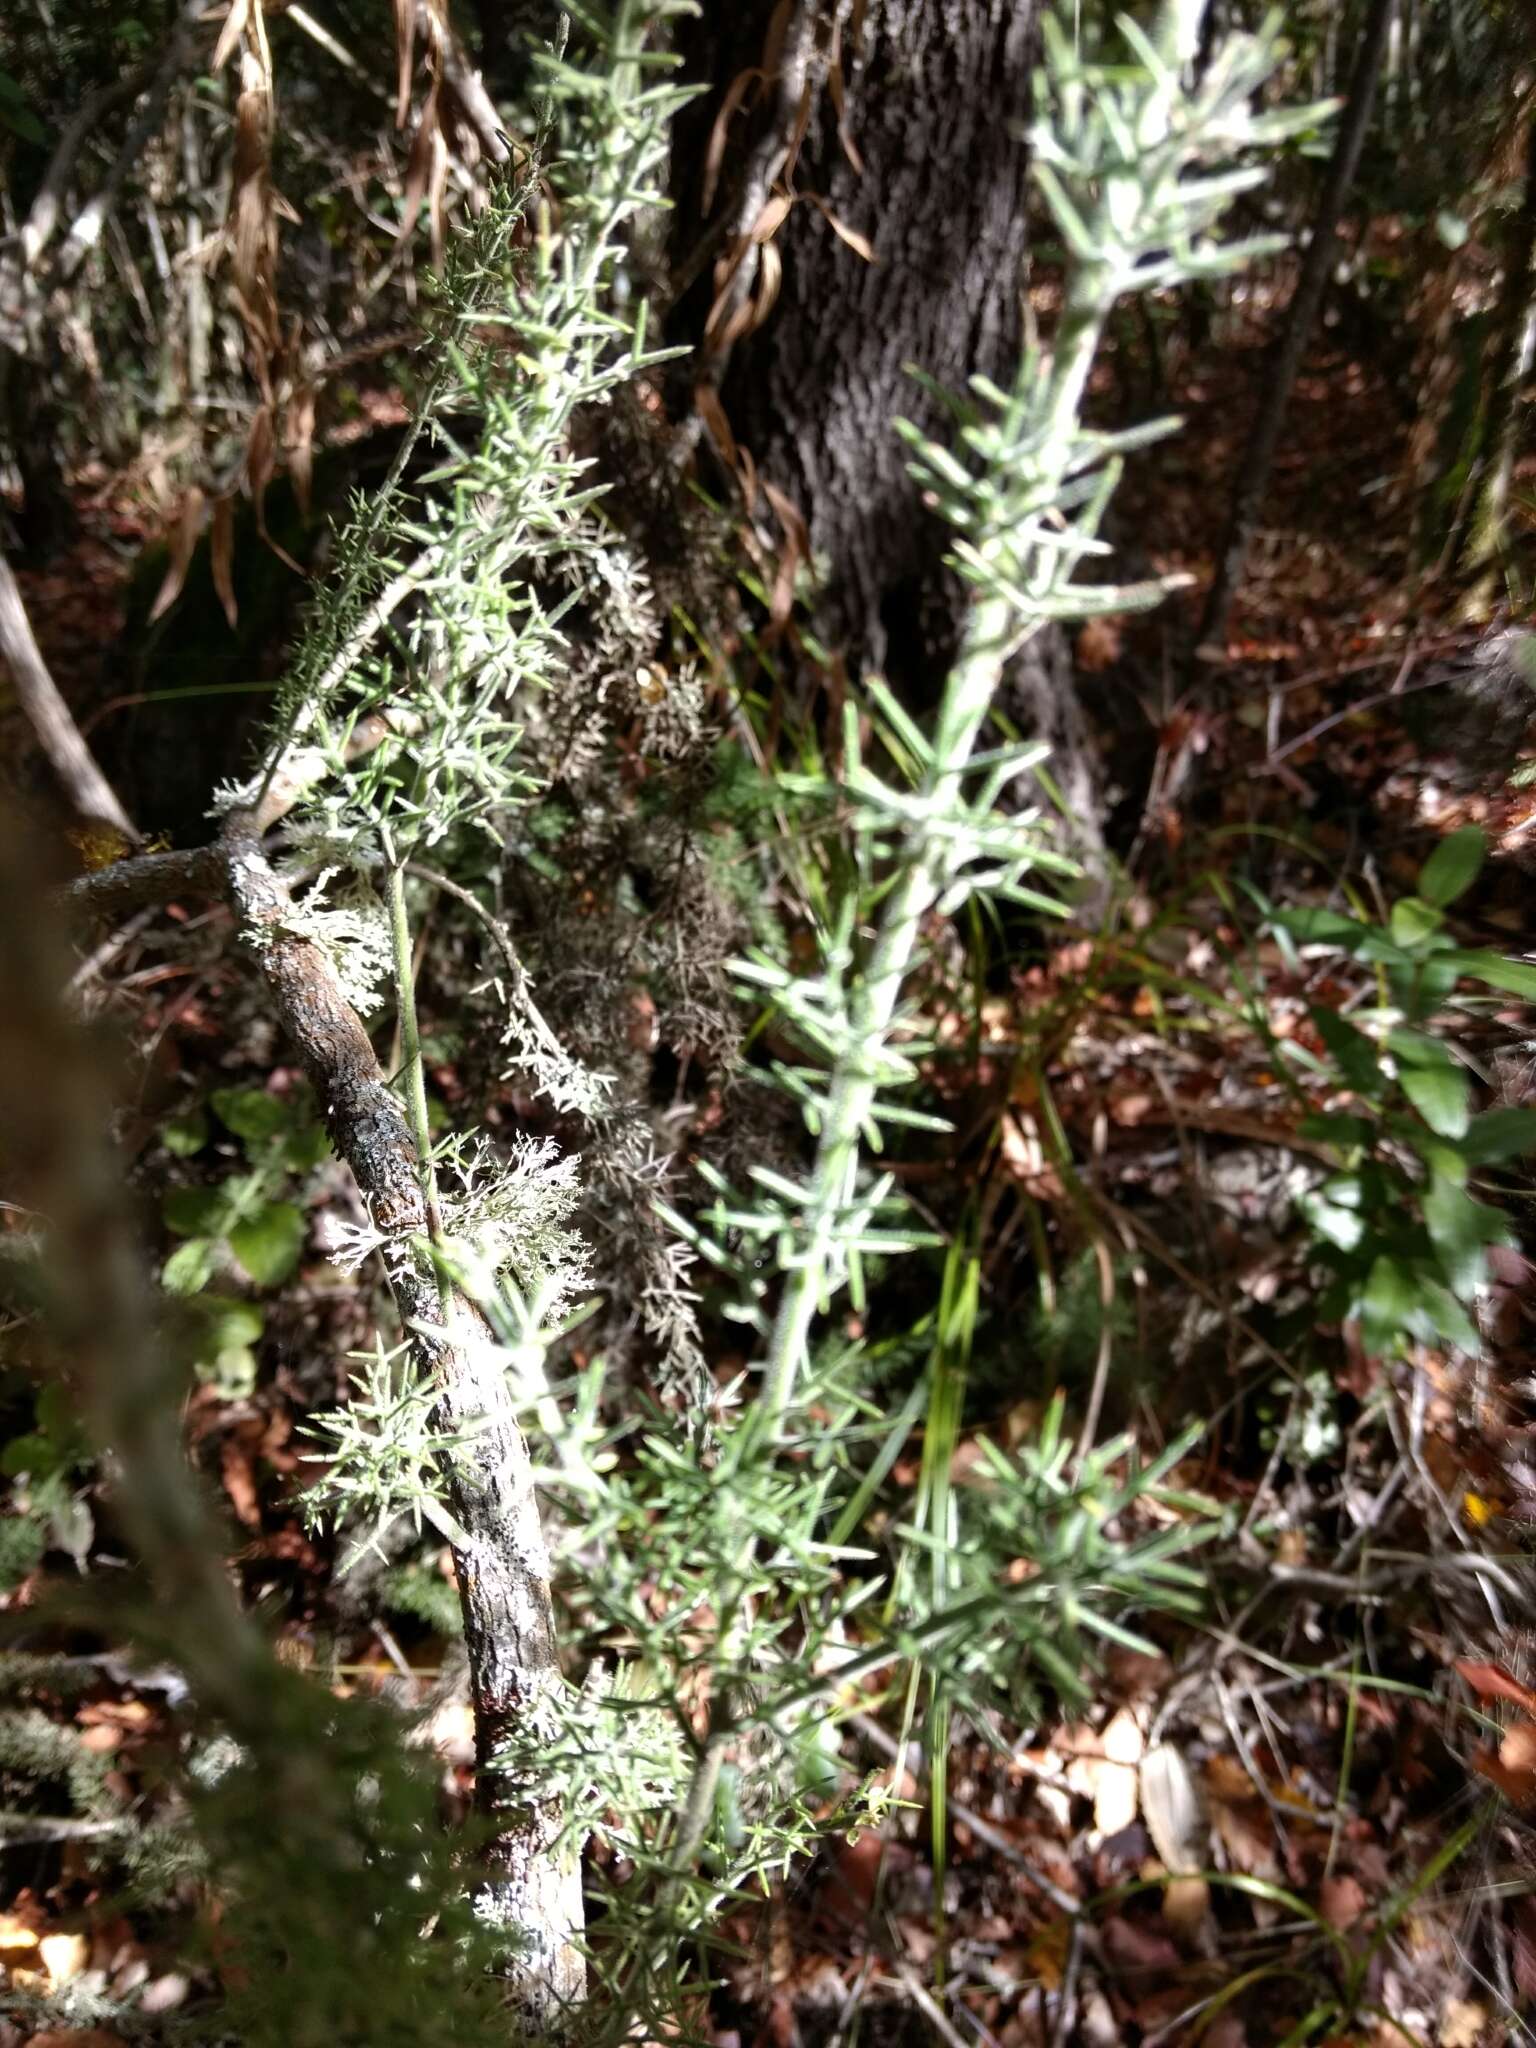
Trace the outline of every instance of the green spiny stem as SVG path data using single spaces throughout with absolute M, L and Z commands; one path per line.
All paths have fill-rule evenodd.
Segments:
M 815 1319 L 827 1304 L 842 1219 L 855 1195 L 863 1132 L 875 1107 L 881 1052 L 886 1048 L 925 917 L 933 910 L 946 884 L 943 841 L 919 823 L 908 837 L 905 867 L 887 895 L 866 966 L 849 999 L 852 1049 L 835 1066 L 811 1179 L 807 1240 L 785 1281 L 767 1349 L 761 1393 L 742 1444 L 747 1453 L 773 1442 L 793 1399 Z M 1022 587 L 1023 604 L 998 592 L 982 596 L 972 609 L 959 656 L 947 679 L 935 725 L 931 760 L 917 794 L 924 817 L 939 817 L 956 798 L 1007 663 L 1042 621 L 1028 609 L 1028 598 L 1043 596 L 1056 570 L 1049 552 L 1041 549 Z M 1080 260 L 1072 271 L 1043 395 L 1020 380 L 1009 405 L 1009 427 L 1039 421 L 1030 483 L 1064 484 L 1091 370 L 1111 308 L 1131 279 L 1113 259 Z M 729 1711 L 715 1722 L 678 1813 L 673 1858 L 680 1870 L 693 1862 L 707 1834 L 722 1766 L 734 1732 Z M 1165 136 L 1174 110 L 1174 75 L 1194 46 L 1202 0 L 1165 0 L 1155 38 L 1171 74 L 1148 105 L 1147 145 Z M 995 531 L 977 543 L 982 562 L 1001 557 L 1010 536 Z M 735 1654 L 738 1629 L 722 1630 L 719 1665 L 728 1665 Z M 737 1573 L 745 1573 L 757 1544 L 749 1537 L 743 1547 Z
M 751 1436 L 754 1445 L 772 1440 L 791 1402 L 814 1319 L 825 1303 L 840 1216 L 854 1195 L 863 1130 L 878 1093 L 870 1054 L 886 1043 L 922 924 L 944 887 L 940 848 L 927 846 L 919 832 L 907 870 L 889 896 L 871 955 L 852 1003 L 858 1054 L 839 1063 L 811 1183 L 814 1191 L 810 1241 L 785 1284 L 771 1338 Z M 1009 599 L 982 598 L 973 610 L 961 655 L 947 682 L 936 726 L 934 762 L 921 794 L 940 800 L 956 791 L 991 704 L 1005 663 L 1032 627 Z M 1046 435 L 1040 458 L 1042 472 L 1063 470 L 1102 326 L 1120 286 L 1105 265 L 1080 271 L 1067 304 L 1049 388 Z M 691 1865 L 709 1829 L 720 1772 L 735 1729 L 729 1716 L 711 1732 L 679 1811 L 672 1859 L 680 1870 Z M 735 1630 L 722 1634 L 721 1661 L 728 1664 L 735 1650 Z M 756 1545 L 748 1538 L 738 1567 L 744 1572 Z M 1042 582 L 1052 571 L 1047 562 L 1038 571 Z
M 874 1108 L 878 1086 L 872 1058 L 887 1042 L 923 922 L 943 891 L 942 848 L 929 845 L 921 828 L 913 835 L 911 862 L 887 900 L 863 977 L 852 997 L 852 1025 L 859 1053 L 841 1062 L 834 1076 L 813 1174 L 810 1241 L 785 1283 L 768 1348 L 761 1404 L 768 1422 L 777 1428 L 793 1397 L 814 1319 L 825 1303 L 839 1220 L 854 1192 L 863 1132 Z M 933 761 L 919 794 L 937 807 L 958 790 L 1007 662 L 1035 626 L 1010 599 L 995 595 L 983 598 L 972 611 L 960 656 L 947 681 L 935 728 Z M 1101 264 L 1082 267 L 1074 276 L 1051 371 L 1038 473 L 1061 475 L 1069 454 L 1086 383 L 1106 317 L 1121 287 L 1114 269 Z M 1049 560 L 1040 563 L 1036 579 L 1042 586 L 1053 570 Z

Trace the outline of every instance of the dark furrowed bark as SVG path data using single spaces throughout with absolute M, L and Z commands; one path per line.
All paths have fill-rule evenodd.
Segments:
M 863 164 L 862 176 L 846 154 L 830 89 L 816 90 L 794 183 L 874 247 L 873 264 L 842 240 L 815 204 L 800 199 L 775 238 L 785 271 L 769 322 L 735 347 L 722 390 L 727 415 L 765 473 L 797 498 L 832 572 L 826 607 L 842 638 L 875 664 L 908 651 L 891 643 L 922 624 L 925 649 L 941 657 L 953 640 L 956 591 L 939 573 L 947 532 L 921 511 L 891 419 L 900 413 L 937 428 L 943 415 L 908 373 L 914 363 L 952 389 L 977 370 L 1009 383 L 1017 361 L 1028 180 L 1026 145 L 1011 128 L 1030 117 L 1035 44 L 1034 7 L 1009 0 L 872 0 L 856 47 L 843 26 L 845 132 Z M 723 88 L 742 67 L 759 63 L 770 8 L 743 6 L 698 29 L 688 68 Z M 678 240 L 698 233 L 700 153 L 720 103 L 717 88 L 678 121 Z M 743 148 L 740 116 L 730 131 L 724 177 Z
M 848 7 L 823 9 L 841 14 L 842 124 L 832 91 L 812 65 L 809 119 L 793 178 L 800 197 L 774 238 L 784 273 L 769 319 L 733 347 L 719 390 L 732 429 L 759 469 L 803 510 L 829 582 L 813 609 L 818 632 L 855 662 L 884 671 L 910 705 L 931 705 L 958 646 L 967 589 L 942 563 L 951 535 L 921 504 L 891 420 L 899 414 L 946 438 L 946 411 L 909 373 L 914 365 L 960 394 L 974 372 L 1011 385 L 1022 345 L 1029 175 L 1024 126 L 1033 117 L 1038 9 L 1027 0 L 869 0 L 857 40 Z M 772 8 L 765 2 L 710 14 L 679 38 L 689 76 L 712 86 L 676 123 L 674 259 L 683 262 L 699 237 L 706 152 L 724 92 L 744 68 L 761 65 Z M 1098 773 L 1061 634 L 1053 628 L 1037 636 L 1012 664 L 1007 708 L 1056 751 L 1052 770 L 1067 787 L 1089 844 L 1098 846 Z M 730 180 L 778 111 L 774 90 L 765 86 L 763 108 L 731 120 L 712 218 L 726 217 L 739 197 Z M 677 340 L 700 334 L 713 292 L 708 265 L 672 316 Z M 827 213 L 873 245 L 872 264 L 839 236 Z M 674 403 L 687 404 L 682 383 L 700 367 L 684 364 Z

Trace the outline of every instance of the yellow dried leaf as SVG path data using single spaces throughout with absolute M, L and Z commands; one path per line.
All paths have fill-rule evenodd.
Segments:
M 755 66 L 740 71 L 727 87 L 712 125 L 704 158 L 700 205 L 701 214 L 707 216 L 713 203 L 725 147 L 727 131 L 731 117 L 743 103 L 752 85 L 764 81 L 764 72 Z
M 234 630 L 238 620 L 238 606 L 233 586 L 232 563 L 234 534 L 233 501 L 225 496 L 216 501 L 212 511 L 210 541 L 210 563 L 213 583 L 230 628 Z
M 1489 2010 L 1479 2002 L 1454 1997 L 1448 1999 L 1442 2013 L 1439 2036 L 1440 2048 L 1476 2048 L 1489 2022 Z
M 56 1987 L 66 1983 L 86 1969 L 89 1958 L 89 1941 L 84 1935 L 77 1933 L 56 1933 L 42 1937 L 38 1944 L 39 1955 L 52 1985 Z
M 826 202 L 818 198 L 815 203 L 825 219 L 836 235 L 867 262 L 873 264 L 879 260 L 870 238 L 840 218 Z
M 234 49 L 245 27 L 249 12 L 249 0 L 231 0 L 231 4 L 215 48 L 211 62 L 211 70 L 217 74 Z
M 165 577 L 149 614 L 149 620 L 152 624 L 174 604 L 183 587 L 201 528 L 205 501 L 202 490 L 194 485 L 186 493 L 177 524 L 169 539 L 169 563 Z
M 750 230 L 750 240 L 759 244 L 765 244 L 771 240 L 787 217 L 794 203 L 794 195 L 783 191 L 769 194 Z
M 0 1913 L 0 1955 L 10 1962 L 16 1957 L 29 1952 L 37 1947 L 39 1942 L 38 1930 L 19 1915 L 12 1913 Z

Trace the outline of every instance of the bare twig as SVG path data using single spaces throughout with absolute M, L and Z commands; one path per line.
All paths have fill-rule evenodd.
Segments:
M 150 79 L 143 103 L 130 123 L 102 186 L 76 215 L 53 266 L 52 282 L 65 285 L 99 240 L 128 172 L 139 162 L 160 125 L 173 84 L 188 55 L 194 30 L 204 12 L 204 0 L 186 0 L 158 66 Z
M 136 1824 L 131 1816 L 92 1819 L 76 1816 L 58 1816 L 23 1814 L 0 1814 L 0 1846 L 11 1847 L 54 1844 L 102 1839 L 131 1830 Z
M 78 156 L 85 142 L 96 132 L 103 117 L 125 99 L 135 99 L 149 81 L 154 67 L 150 59 L 87 95 L 74 117 L 66 124 L 36 192 L 20 235 L 22 263 L 30 268 L 44 252 L 58 227 L 65 193 Z
M 10 669 L 21 707 L 73 808 L 82 817 L 109 825 L 133 845 L 139 844 L 139 836 L 81 738 L 71 714 L 48 669 L 31 628 L 20 590 L 9 563 L 0 555 L 0 654 Z
M 156 905 L 148 905 L 134 913 L 124 924 L 106 938 L 81 962 L 72 975 L 68 986 L 71 993 L 77 993 L 84 989 L 108 967 L 123 952 L 154 917 Z

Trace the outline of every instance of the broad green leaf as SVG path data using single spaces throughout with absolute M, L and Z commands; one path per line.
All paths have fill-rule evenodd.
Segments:
M 1406 1332 L 1418 1299 L 1413 1277 L 1405 1264 L 1389 1254 L 1380 1254 L 1373 1260 L 1361 1298 L 1362 1334 L 1367 1350 L 1374 1356 L 1390 1355 Z
M 184 1117 L 171 1120 L 162 1127 L 161 1138 L 167 1149 L 175 1156 L 186 1157 L 196 1153 L 208 1142 L 209 1126 L 205 1113 L 199 1106 Z
M 1405 963 L 1389 964 L 1388 978 L 1394 1001 L 1408 1017 L 1420 1019 L 1432 1013 L 1452 994 L 1457 978 L 1457 971 L 1446 952 L 1435 943 L 1431 948 L 1417 954 L 1403 957 Z
M 1416 1067 L 1455 1068 L 1455 1060 L 1445 1041 L 1430 1034 L 1398 1026 L 1388 1031 L 1386 1044 L 1402 1063 Z
M 1390 936 L 1395 944 L 1411 951 L 1421 948 L 1436 934 L 1443 921 L 1442 913 L 1432 905 L 1417 897 L 1411 896 L 1401 899 L 1392 906 L 1389 921 Z
M 1442 1067 L 1405 1065 L 1400 1075 L 1400 1082 L 1405 1094 L 1436 1136 L 1454 1139 L 1462 1137 L 1469 1125 L 1467 1076 L 1458 1068 L 1448 1064 Z
M 215 1240 L 202 1236 L 186 1239 L 167 1259 L 162 1269 L 162 1284 L 172 1294 L 187 1296 L 196 1294 L 206 1285 L 214 1270 Z
M 283 1099 L 258 1088 L 228 1088 L 214 1091 L 210 1098 L 213 1109 L 230 1131 L 243 1140 L 260 1142 L 270 1139 L 291 1126 L 294 1120 L 294 1108 Z
M 177 1235 L 188 1237 L 222 1235 L 229 1218 L 229 1203 L 223 1188 L 184 1188 L 169 1191 L 161 1202 L 162 1216 L 168 1228 Z
M 1366 1118 L 1348 1113 L 1310 1113 L 1298 1123 L 1298 1136 L 1335 1145 L 1345 1150 L 1372 1145 L 1376 1134 L 1375 1126 Z
M 1421 1200 L 1424 1218 L 1452 1291 L 1462 1298 L 1474 1293 L 1486 1275 L 1486 1245 L 1508 1240 L 1507 1228 L 1497 1211 L 1473 1197 L 1455 1183 L 1436 1176 Z
M 1329 943 L 1351 952 L 1368 936 L 1369 927 L 1346 915 L 1320 906 L 1306 906 L 1277 912 L 1274 921 L 1279 927 L 1304 943 Z
M 1455 950 L 1445 956 L 1459 974 L 1482 981 L 1489 986 L 1527 999 L 1536 1000 L 1536 962 L 1508 958 L 1490 950 Z
M 1471 1121 L 1457 1148 L 1465 1159 L 1473 1165 L 1490 1164 L 1536 1152 L 1536 1108 L 1507 1107 L 1486 1111 Z
M 1302 1196 L 1300 1207 L 1309 1225 L 1316 1234 L 1345 1252 L 1355 1251 L 1365 1233 L 1365 1220 L 1356 1209 L 1339 1206 L 1317 1193 Z
M 297 1127 L 284 1142 L 282 1156 L 284 1164 L 296 1172 L 308 1172 L 332 1156 L 330 1141 L 323 1127 L 317 1123 L 305 1122 Z
M 1463 1304 L 1445 1286 L 1421 1276 L 1418 1282 L 1419 1307 L 1412 1320 L 1414 1333 L 1424 1339 L 1442 1338 L 1464 1350 L 1474 1352 L 1481 1348 L 1480 1334 Z
M 1405 1141 L 1415 1150 L 1431 1174 L 1458 1187 L 1464 1186 L 1467 1178 L 1468 1164 L 1465 1154 L 1466 1141 L 1440 1140 L 1426 1134 L 1416 1120 L 1401 1119 Z M 1468 1130 L 1475 1129 L 1475 1120 Z
M 265 1324 L 265 1313 L 259 1304 L 227 1295 L 202 1295 L 194 1304 L 201 1326 L 200 1339 L 202 1349 L 210 1354 L 224 1349 L 253 1344 L 261 1337 Z
M 48 131 L 29 107 L 7 98 L 0 105 L 0 122 L 23 141 L 37 146 L 47 141 Z
M 1381 1092 L 1382 1078 L 1375 1044 L 1363 1032 L 1332 1010 L 1315 1005 L 1308 1010 L 1312 1021 L 1347 1084 L 1358 1093 L 1371 1098 Z
M 10 1439 L 0 1451 L 0 1472 L 12 1478 L 24 1472 L 38 1479 L 66 1470 L 71 1462 L 63 1446 L 42 1432 L 33 1432 Z
M 1486 851 L 1486 837 L 1476 825 L 1468 825 L 1454 832 L 1438 845 L 1425 864 L 1419 876 L 1419 895 L 1430 905 L 1443 908 L 1455 901 L 1471 884 L 1482 866 Z
M 227 1238 L 244 1271 L 259 1285 L 275 1285 L 287 1278 L 298 1262 L 306 1231 L 304 1212 L 289 1202 L 270 1202 L 229 1229 Z
M 1359 957 L 1374 964 L 1381 964 L 1391 969 L 1407 969 L 1417 965 L 1417 956 L 1389 937 L 1385 931 L 1375 928 L 1367 928 L 1356 949 Z

